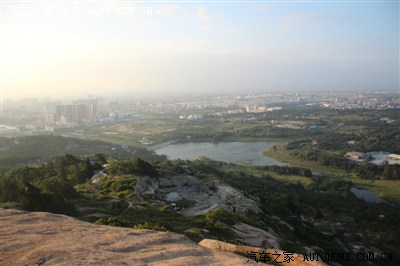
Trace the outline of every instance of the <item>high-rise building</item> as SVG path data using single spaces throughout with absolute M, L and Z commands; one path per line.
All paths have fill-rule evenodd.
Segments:
M 55 121 L 60 121 L 61 117 L 63 117 L 63 120 L 71 122 L 82 122 L 88 119 L 95 119 L 97 112 L 97 100 L 79 100 L 72 103 L 74 104 L 64 105 L 59 105 L 55 106 L 55 118 L 54 116 Z M 50 122 L 50 116 L 48 113 L 47 118 Z
M 97 111 L 97 101 L 93 100 L 89 100 L 91 101 L 88 101 L 87 106 L 87 118 L 90 119 L 94 119 L 96 117 Z
M 48 126 L 55 125 L 56 119 L 56 114 L 52 112 L 46 112 L 45 115 L 45 125 Z
M 81 122 L 85 119 L 87 118 L 87 106 L 84 104 L 75 104 L 73 105 L 72 106 L 72 121 L 75 122 Z
M 88 99 L 90 100 L 84 99 L 80 100 L 78 100 L 73 102 L 74 105 L 79 105 L 84 104 L 86 109 L 85 112 L 86 114 L 85 119 L 93 119 L 96 117 L 97 111 L 97 100 L 93 99 Z
M 59 120 L 62 115 L 66 120 L 73 121 L 73 110 L 72 105 L 59 105 L 57 106 L 56 107 L 56 119 Z

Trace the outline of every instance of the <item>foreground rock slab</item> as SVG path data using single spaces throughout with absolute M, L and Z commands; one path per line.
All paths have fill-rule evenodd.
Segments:
M 150 230 L 138 230 L 108 226 L 101 226 L 85 222 L 63 215 L 41 212 L 27 212 L 11 209 L 0 209 L 0 265 L 168 265 L 258 265 L 253 261 L 249 261 L 244 257 L 222 251 L 214 250 L 203 247 L 193 242 L 185 236 L 169 232 L 161 232 Z
M 244 256 L 248 256 L 248 254 L 255 253 L 261 254 L 263 252 L 266 252 L 262 254 L 267 254 L 268 259 L 265 261 L 272 261 L 278 257 L 271 255 L 272 254 L 278 254 L 282 255 L 285 251 L 277 249 L 265 249 L 257 247 L 242 245 L 236 245 L 216 240 L 212 239 L 205 239 L 200 241 L 199 245 L 215 250 L 222 250 L 236 254 L 240 254 Z M 281 260 L 277 264 L 285 266 L 326 266 L 328 265 L 322 262 L 312 261 L 304 261 L 303 255 L 294 253 L 291 254 L 291 260 L 286 262 Z

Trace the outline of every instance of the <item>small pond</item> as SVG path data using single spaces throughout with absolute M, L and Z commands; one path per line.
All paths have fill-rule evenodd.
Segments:
M 367 190 L 363 189 L 359 189 L 355 187 L 353 187 L 352 186 L 351 191 L 357 198 L 362 199 L 367 202 L 372 203 L 376 203 L 383 202 L 384 200 L 380 198 L 380 197 L 377 193 Z

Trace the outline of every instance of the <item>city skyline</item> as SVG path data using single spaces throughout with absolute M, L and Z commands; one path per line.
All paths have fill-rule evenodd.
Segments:
M 203 2 L 159 1 L 153 2 L 105 1 L 83 1 L 79 3 L 13 2 L 2 2 L 2 99 L 9 99 L 31 97 L 73 97 L 84 94 L 106 95 L 139 94 L 193 94 L 214 93 L 325 90 L 399 90 L 399 1 L 362 2 L 338 2 L 332 1 L 314 2 L 274 1 L 242 3 L 234 2 Z

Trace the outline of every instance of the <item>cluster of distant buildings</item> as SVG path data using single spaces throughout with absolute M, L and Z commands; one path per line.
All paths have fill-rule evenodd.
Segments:
M 400 99 L 398 96 L 390 97 L 379 97 L 368 95 L 355 95 L 357 96 L 343 97 L 331 97 L 327 99 L 320 102 L 321 107 L 336 109 L 385 109 L 398 108 L 400 105 Z
M 217 96 L 186 96 L 164 97 L 155 99 L 139 97 L 130 99 L 106 100 L 100 97 L 91 97 L 66 104 L 61 101 L 52 101 L 48 99 L 25 99 L 18 101 L 7 100 L 3 101 L 3 107 L 1 116 L 3 125 L 1 129 L 2 134 L 9 135 L 22 133 L 41 131 L 53 131 L 60 128 L 70 128 L 82 125 L 104 124 L 116 121 L 127 122 L 140 118 L 144 114 L 148 113 L 159 114 L 173 114 L 183 120 L 201 120 L 208 115 L 215 116 L 222 116 L 238 114 L 249 114 L 264 113 L 282 109 L 292 104 L 319 106 L 336 109 L 371 108 L 400 108 L 400 98 L 397 93 L 368 92 L 364 93 L 344 92 L 296 93 L 279 92 L 275 93 Z M 388 118 L 382 118 L 387 124 L 395 121 Z M 296 126 L 292 124 L 283 126 L 288 127 Z
M 0 130 L 2 135 L 6 135 L 17 134 L 20 132 L 20 129 L 17 127 L 5 125 L 0 125 Z
M 277 110 L 281 110 L 284 108 L 280 107 L 269 107 L 253 105 L 245 105 L 243 109 L 231 109 L 226 112 L 226 114 L 232 115 L 234 114 L 253 113 L 260 113 L 271 112 Z M 220 112 L 219 114 L 221 114 Z
M 97 110 L 97 101 L 93 100 L 88 100 L 86 101 L 82 101 L 71 104 L 65 104 L 55 105 L 50 103 L 46 106 L 49 110 L 45 112 L 44 117 L 44 123 L 46 127 L 60 126 L 71 125 L 88 121 L 89 120 L 93 120 L 96 118 Z
M 180 114 L 179 119 L 196 120 L 200 120 L 204 118 L 204 116 L 200 114 L 190 114 L 188 115 L 181 115 Z
M 46 103 L 46 111 L 44 115 L 44 126 L 47 131 L 53 131 L 57 127 L 73 127 L 79 124 L 96 120 L 97 110 L 97 100 L 81 100 L 75 102 L 72 104 L 56 104 L 59 102 Z

